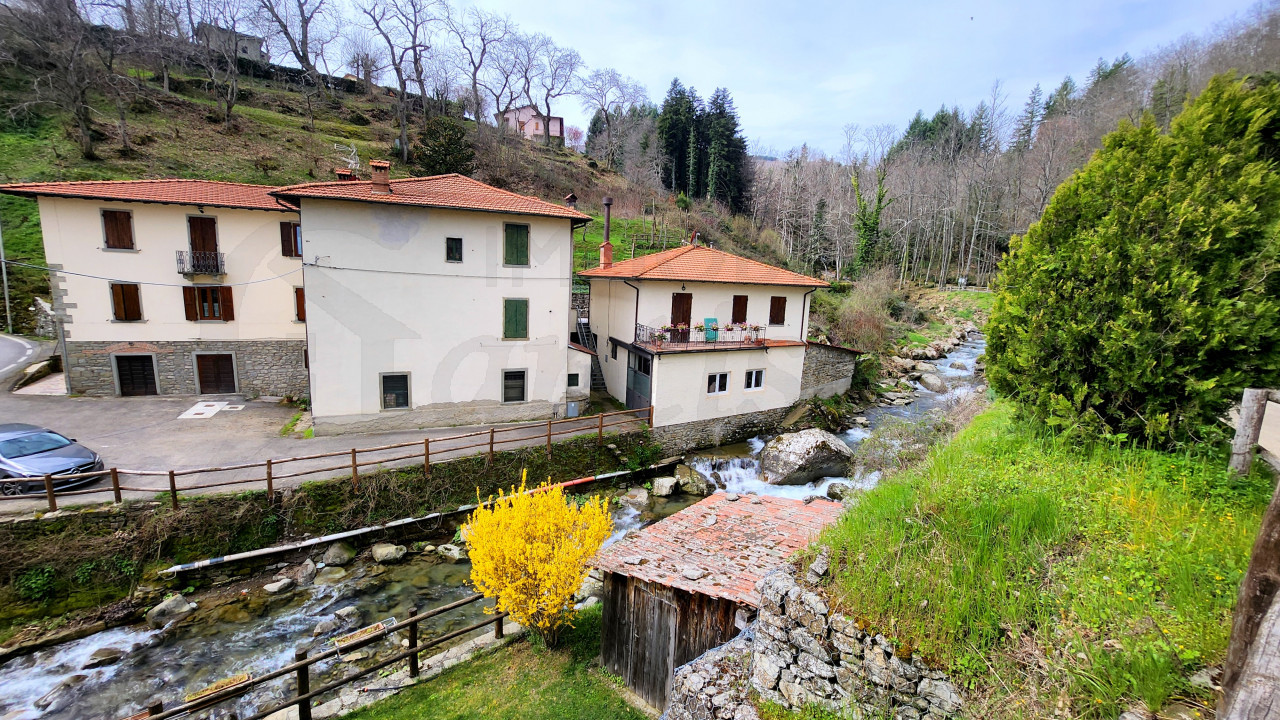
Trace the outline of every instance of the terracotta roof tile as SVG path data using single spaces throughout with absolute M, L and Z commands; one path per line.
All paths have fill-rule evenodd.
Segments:
M 390 194 L 375 194 L 369 181 L 338 181 L 302 184 L 277 189 L 276 194 L 294 202 L 302 198 L 329 199 L 478 211 L 544 216 L 580 220 L 591 220 L 590 216 L 571 208 L 502 190 L 459 174 L 392 180 Z
M 724 492 L 719 492 L 661 521 L 632 534 L 599 553 L 592 563 L 602 570 L 756 607 L 760 602 L 754 586 L 759 579 L 810 543 L 825 526 L 836 521 L 843 509 L 840 504 L 819 499 L 807 504 L 802 501 L 768 496 L 741 496 L 732 502 Z
M 149 179 L 145 180 L 45 182 L 0 185 L 0 192 L 23 196 L 51 196 L 116 201 L 192 205 L 295 212 L 298 208 L 270 194 L 278 187 L 193 179 Z
M 705 246 L 686 245 L 677 248 L 616 263 L 609 269 L 597 268 L 578 273 L 586 277 L 713 282 L 742 284 L 783 285 L 813 287 L 824 287 L 829 284 L 820 280 Z

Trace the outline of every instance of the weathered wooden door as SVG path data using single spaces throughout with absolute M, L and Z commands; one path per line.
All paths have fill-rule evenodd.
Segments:
M 649 704 L 660 711 L 665 709 L 670 683 L 674 670 L 677 644 L 678 612 L 670 596 L 670 589 L 613 573 L 604 573 L 604 611 L 601 639 L 603 664 Z
M 120 392 L 121 396 L 133 396 L 158 395 L 153 360 L 151 356 L 143 355 L 117 355 L 115 359 Z
M 672 298 L 671 325 L 677 329 L 672 332 L 671 341 L 676 342 L 689 342 L 689 329 L 691 325 L 692 293 L 673 293 Z M 679 329 L 682 324 L 685 329 Z
M 219 394 L 236 392 L 233 355 L 227 354 L 201 354 L 196 356 L 198 385 L 200 394 Z
M 203 217 L 193 216 L 188 218 L 189 228 L 190 249 L 194 253 L 207 252 L 214 253 L 218 252 L 218 248 L 215 219 L 211 217 Z

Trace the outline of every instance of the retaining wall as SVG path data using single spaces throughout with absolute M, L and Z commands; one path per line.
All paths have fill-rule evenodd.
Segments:
M 656 427 L 651 430 L 651 439 L 661 445 L 667 454 L 680 454 L 689 450 L 739 442 L 764 432 L 776 431 L 791 408 L 779 408 L 771 410 L 734 415 L 725 417 Z
M 259 395 L 305 397 L 309 396 L 309 378 L 305 360 L 306 340 L 178 341 L 136 342 L 67 341 L 66 345 L 67 357 L 66 371 L 72 393 L 91 395 L 116 395 L 118 391 L 112 357 L 116 354 L 151 355 L 155 362 L 157 390 L 161 395 L 194 395 L 199 393 L 194 364 L 194 353 L 229 353 L 234 355 L 238 393 L 253 396 Z
M 810 342 L 806 350 L 802 373 L 800 399 L 816 397 L 824 398 L 847 392 L 852 384 L 852 379 L 857 369 L 860 353 L 853 350 Z

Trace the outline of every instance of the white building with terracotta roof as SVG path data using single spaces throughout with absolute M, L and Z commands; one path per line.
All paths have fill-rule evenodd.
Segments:
M 745 422 L 766 412 L 783 411 L 804 396 L 809 297 L 823 281 L 704 246 L 689 245 L 613 264 L 612 249 L 606 242 L 599 267 L 580 273 L 591 283 L 590 326 L 600 352 L 601 367 L 610 394 L 632 408 L 654 406 L 654 427 L 725 420 L 713 439 L 734 435 L 734 419 Z

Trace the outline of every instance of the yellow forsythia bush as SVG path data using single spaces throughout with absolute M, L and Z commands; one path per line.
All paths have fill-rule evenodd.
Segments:
M 588 574 L 587 564 L 612 532 L 612 519 L 606 502 L 597 496 L 580 505 L 566 498 L 562 488 L 556 486 L 528 491 L 523 476 L 521 486 L 508 494 L 502 493 L 487 507 L 482 505 L 473 512 L 464 531 L 469 547 L 473 585 L 487 597 L 496 598 L 496 612 L 507 612 L 518 623 L 542 636 L 549 646 L 555 645 L 561 628 L 571 626 L 573 598 Z

